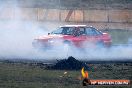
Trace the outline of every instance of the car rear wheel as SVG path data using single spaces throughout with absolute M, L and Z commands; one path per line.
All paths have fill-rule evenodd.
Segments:
M 71 42 L 67 40 L 66 40 L 62 43 L 69 45 L 71 45 Z
M 98 47 L 110 48 L 111 47 L 111 43 L 104 43 L 104 41 L 98 41 L 97 44 Z
M 65 50 L 67 47 L 68 51 L 70 49 L 72 45 L 70 41 L 66 40 L 63 42 L 64 48 Z
M 99 47 L 105 47 L 105 45 L 103 41 L 99 41 L 95 44 Z

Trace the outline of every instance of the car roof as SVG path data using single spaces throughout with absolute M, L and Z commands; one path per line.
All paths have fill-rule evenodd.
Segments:
M 87 25 L 65 25 L 63 26 L 59 26 L 62 27 L 87 27 Z

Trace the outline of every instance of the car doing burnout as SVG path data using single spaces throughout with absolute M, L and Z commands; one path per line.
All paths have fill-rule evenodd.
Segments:
M 39 48 L 47 48 L 51 47 L 50 48 L 54 46 L 56 47 L 57 46 L 64 46 L 62 45 L 61 44 L 61 43 L 75 46 L 76 47 L 83 47 L 90 44 L 97 45 L 106 46 L 110 46 L 111 44 L 111 38 L 109 34 L 107 33 L 103 33 L 97 29 L 93 27 L 91 27 L 84 25 L 65 25 L 60 27 L 56 30 L 50 33 L 48 33 L 48 35 L 39 36 L 39 37 L 34 39 L 33 43 L 32 43 L 34 47 Z

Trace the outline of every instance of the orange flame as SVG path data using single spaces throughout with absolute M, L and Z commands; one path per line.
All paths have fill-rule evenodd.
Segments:
M 84 78 L 88 78 L 89 77 L 88 72 L 89 71 L 84 71 L 84 66 L 81 71 L 82 77 Z

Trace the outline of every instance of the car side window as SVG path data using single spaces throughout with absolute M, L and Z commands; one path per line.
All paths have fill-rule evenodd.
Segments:
M 86 31 L 87 35 L 92 36 L 96 33 L 92 28 L 88 27 L 87 26 Z
M 101 33 L 96 29 L 91 27 L 87 27 L 86 29 L 87 35 L 92 36 L 101 35 Z
M 86 35 L 85 28 L 81 27 L 79 28 L 80 30 L 80 35 Z

